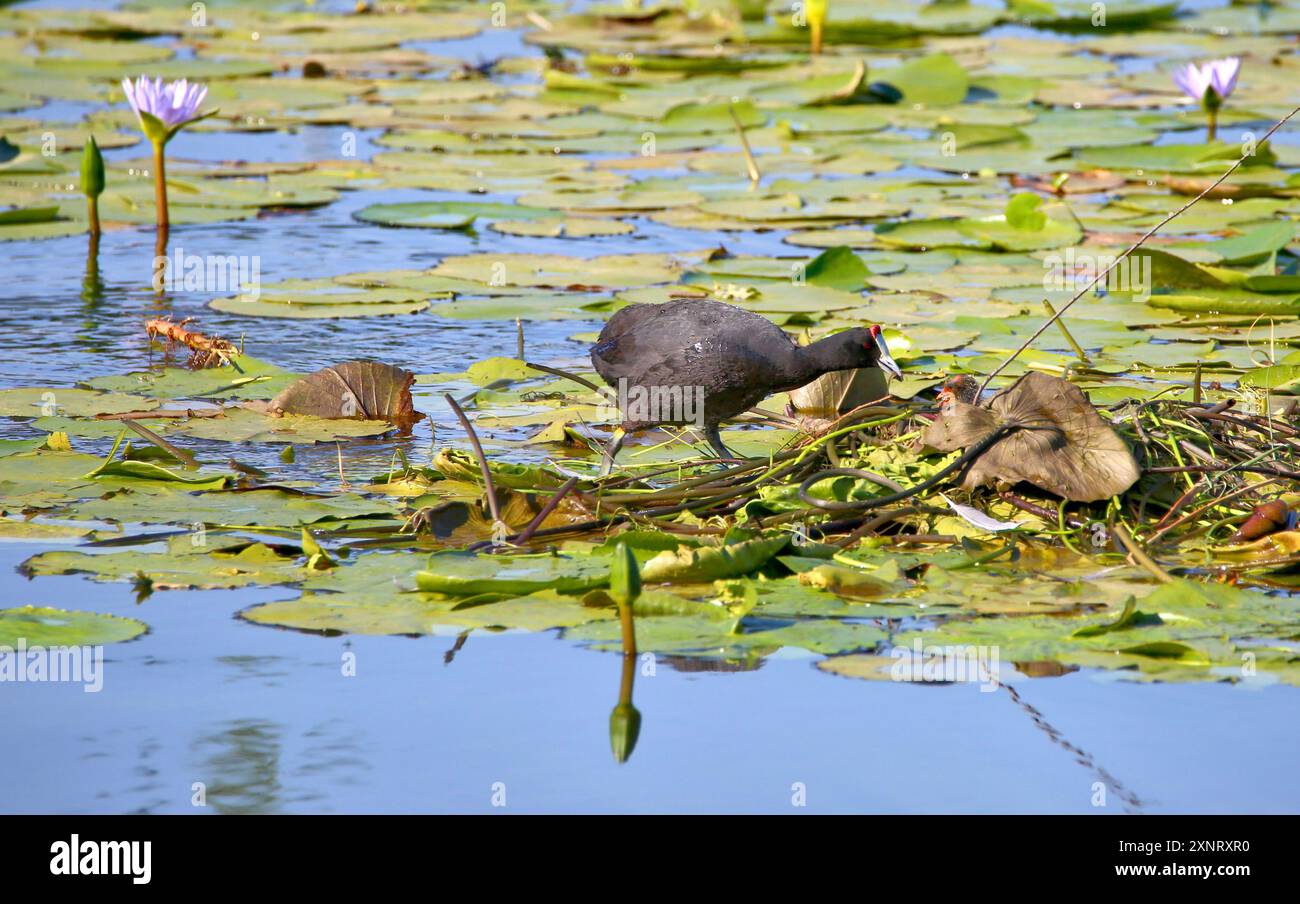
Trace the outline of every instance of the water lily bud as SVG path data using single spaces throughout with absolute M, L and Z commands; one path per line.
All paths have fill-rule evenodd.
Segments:
M 105 178 L 103 158 L 94 138 L 90 136 L 85 144 L 81 166 L 81 190 L 86 196 L 91 198 L 98 197 L 105 188 Z
M 631 549 L 624 543 L 619 542 L 614 552 L 610 574 L 610 595 L 620 606 L 630 606 L 639 597 L 641 590 L 641 578 L 639 565 Z
M 610 735 L 611 749 L 617 763 L 624 763 L 631 755 L 637 742 L 641 725 L 641 714 L 631 703 L 619 703 L 612 711 L 610 717 Z

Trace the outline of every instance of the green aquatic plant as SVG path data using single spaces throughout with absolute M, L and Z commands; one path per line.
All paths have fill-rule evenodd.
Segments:
M 620 543 L 615 547 L 611 563 L 610 594 L 618 605 L 622 638 L 622 666 L 619 699 L 610 715 L 609 726 L 611 749 L 616 762 L 623 763 L 631 756 L 639 737 L 642 719 L 641 714 L 632 701 L 637 655 L 637 648 L 633 608 L 641 594 L 641 575 L 636 557 L 627 545 Z

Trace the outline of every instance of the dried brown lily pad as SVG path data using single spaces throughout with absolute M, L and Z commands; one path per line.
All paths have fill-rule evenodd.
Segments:
M 877 368 L 861 368 L 856 370 L 836 371 L 825 374 L 812 382 L 790 392 L 790 399 L 796 411 L 801 414 L 821 418 L 834 418 L 865 404 L 888 398 L 888 384 L 884 372 Z
M 1032 371 L 981 406 L 955 399 L 949 401 L 940 417 L 925 429 L 918 444 L 938 452 L 948 452 L 978 444 L 1004 424 L 1017 428 L 979 457 L 968 469 L 962 486 L 967 489 L 999 483 L 1027 482 L 1073 501 L 1099 501 L 1126 491 L 1139 477 L 1139 468 L 1124 440 L 1104 421 L 1080 389 L 1063 379 Z
M 338 419 L 384 420 L 405 429 L 424 416 L 414 411 L 410 388 L 415 381 L 415 375 L 404 369 L 373 360 L 355 360 L 321 369 L 293 383 L 268 403 L 266 412 L 274 416 L 289 414 Z

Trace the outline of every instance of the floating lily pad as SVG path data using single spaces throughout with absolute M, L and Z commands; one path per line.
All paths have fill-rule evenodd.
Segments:
M 517 205 L 482 202 L 430 201 L 370 205 L 353 214 L 359 220 L 387 226 L 450 229 L 465 229 L 470 227 L 480 218 L 492 220 L 537 220 L 555 215 L 551 210 Z
M 473 596 L 479 594 L 523 595 L 551 589 L 570 593 L 590 589 L 608 582 L 609 562 L 546 555 L 513 557 L 501 556 L 489 558 L 453 553 L 431 555 L 425 569 L 414 576 L 420 590 L 456 596 Z
M 81 503 L 71 515 L 83 519 L 162 524 L 172 523 L 192 526 L 196 523 L 293 527 L 302 524 L 332 523 L 354 518 L 394 517 L 399 513 L 393 503 L 349 493 L 332 495 L 313 494 L 276 488 L 262 488 L 244 491 L 232 490 L 194 494 L 178 492 L 143 493 L 132 488 Z
M 301 580 L 306 574 L 297 553 L 285 554 L 261 543 L 212 544 L 215 548 L 210 548 L 208 539 L 200 535 L 183 535 L 170 541 L 167 552 L 142 552 L 131 550 L 108 553 L 89 554 L 77 551 L 49 551 L 30 558 L 20 568 L 30 576 L 77 573 L 89 574 L 102 581 L 137 581 L 147 579 L 152 589 L 211 589 L 276 584 Z
M 175 426 L 175 431 L 196 438 L 238 443 L 318 443 L 362 437 L 380 436 L 395 429 L 393 424 L 382 420 L 344 419 L 294 415 L 277 416 L 240 408 L 230 408 L 219 417 L 192 418 Z
M 149 411 L 159 407 L 159 402 L 153 399 L 119 393 L 63 388 L 0 389 L 0 416 L 13 417 L 37 417 L 60 416 L 83 417 L 104 414 L 116 414 L 135 411 Z
M 373 316 L 414 313 L 426 309 L 430 303 L 419 292 L 396 288 L 362 288 L 346 286 L 332 280 L 290 280 L 260 287 L 256 294 L 247 294 L 211 301 L 210 307 L 221 312 L 250 316 L 264 316 L 294 318 L 323 318 Z
M 23 607 L 0 610 L 0 644 L 14 649 L 21 641 L 29 648 L 34 646 L 53 647 L 98 645 L 128 641 L 148 631 L 148 626 L 134 619 L 83 611 L 70 611 L 61 609 L 28 605 Z

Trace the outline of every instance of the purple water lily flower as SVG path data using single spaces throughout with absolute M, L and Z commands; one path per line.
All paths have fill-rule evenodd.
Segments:
M 1201 66 L 1189 63 L 1185 69 L 1174 72 L 1174 81 L 1179 88 L 1192 99 L 1200 103 L 1206 103 L 1209 89 L 1213 89 L 1214 95 L 1213 100 L 1221 101 L 1231 95 L 1235 88 L 1240 68 L 1240 59 L 1232 57 L 1211 61 Z
M 189 83 L 185 78 L 165 84 L 160 77 L 151 81 L 145 76 L 140 76 L 134 83 L 129 79 L 123 79 L 122 86 L 127 99 L 137 117 L 141 129 L 153 145 L 155 190 L 158 227 L 163 235 L 169 226 L 165 169 L 165 146 L 180 129 L 189 124 L 212 115 L 215 111 L 199 115 L 198 108 L 207 95 L 207 86 Z
M 1188 64 L 1185 69 L 1176 71 L 1173 77 L 1176 85 L 1189 97 L 1201 105 L 1208 117 L 1207 141 L 1214 141 L 1217 127 L 1217 114 L 1224 100 L 1232 94 L 1236 85 L 1241 63 L 1240 58 L 1230 57 L 1211 61 L 1203 65 Z
M 129 78 L 123 80 L 122 85 L 128 101 L 143 126 L 145 122 L 141 114 L 146 113 L 156 118 L 170 131 L 195 119 L 200 105 L 207 95 L 207 87 L 184 79 L 164 84 L 160 77 L 151 81 L 145 76 L 140 76 L 134 85 Z

